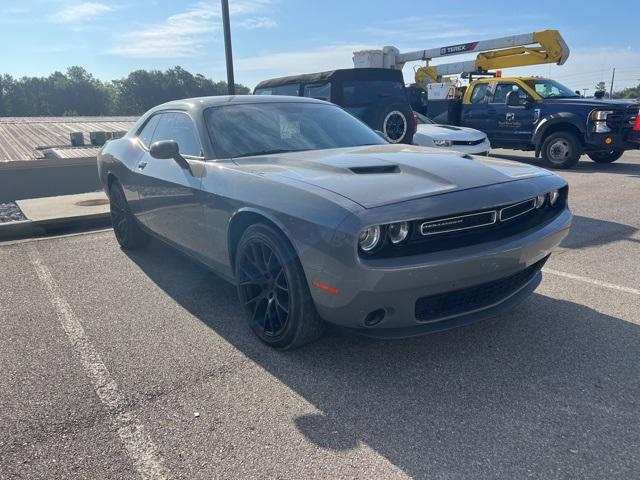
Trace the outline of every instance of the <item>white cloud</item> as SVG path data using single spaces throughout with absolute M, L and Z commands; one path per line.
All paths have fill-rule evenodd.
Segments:
M 67 6 L 50 16 L 51 20 L 58 23 L 73 23 L 75 22 L 91 20 L 105 13 L 112 12 L 114 8 L 103 3 L 91 2 L 85 2 Z
M 122 43 L 108 50 L 112 53 L 130 57 L 147 58 L 181 58 L 194 56 L 201 50 L 203 46 L 214 39 L 214 35 L 222 30 L 221 15 L 219 4 L 215 2 L 201 2 L 192 6 L 185 11 L 168 17 L 162 24 L 145 27 L 138 31 L 125 36 Z M 239 0 L 230 3 L 230 16 L 239 17 L 233 28 L 249 29 L 264 28 L 273 28 L 278 25 L 272 18 L 263 16 L 252 17 L 248 16 L 259 12 L 270 4 L 270 0 Z

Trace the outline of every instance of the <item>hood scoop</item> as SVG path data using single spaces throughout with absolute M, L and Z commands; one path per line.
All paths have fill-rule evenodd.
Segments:
M 389 165 L 362 166 L 349 167 L 350 171 L 356 174 L 378 174 L 399 173 L 400 169 L 398 165 Z
M 447 129 L 454 131 L 460 131 L 461 129 L 457 127 L 448 125 L 438 124 L 437 127 Z

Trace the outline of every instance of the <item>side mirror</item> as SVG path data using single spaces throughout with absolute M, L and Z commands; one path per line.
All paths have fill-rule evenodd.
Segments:
M 152 157 L 159 159 L 174 159 L 180 155 L 179 151 L 179 147 L 176 141 L 172 140 L 163 140 L 154 142 L 150 147 L 150 153 Z
M 506 104 L 509 106 L 514 107 L 523 106 L 524 102 L 520 99 L 518 92 L 514 91 L 510 91 L 507 95 L 506 100 Z
M 150 154 L 153 158 L 160 159 L 173 159 L 184 169 L 190 170 L 189 164 L 186 160 L 179 152 L 179 147 L 177 142 L 173 140 L 163 140 L 154 142 L 150 147 Z

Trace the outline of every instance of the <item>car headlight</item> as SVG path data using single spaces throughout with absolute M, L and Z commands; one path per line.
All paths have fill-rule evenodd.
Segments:
M 560 198 L 560 194 L 559 190 L 553 190 L 548 194 L 549 198 L 549 203 L 551 207 L 555 206 Z
M 453 144 L 454 143 L 450 140 L 433 140 L 434 146 L 441 147 L 451 147 Z
M 387 233 L 392 244 L 396 245 L 401 243 L 407 238 L 409 231 L 409 226 L 408 222 L 400 222 L 391 224 L 387 228 Z
M 374 250 L 380 243 L 381 239 L 381 227 L 377 225 L 365 228 L 360 232 L 359 237 L 359 246 L 363 252 L 370 252 Z
M 536 198 L 535 203 L 535 207 L 538 209 L 543 207 L 545 203 L 546 199 L 546 195 L 538 195 Z
M 612 111 L 606 111 L 603 110 L 599 111 L 593 111 L 591 114 L 591 119 L 594 121 L 593 130 L 596 133 L 607 133 L 611 132 L 611 130 L 606 123 L 606 121 L 609 115 L 615 113 Z
M 591 119 L 595 121 L 606 121 L 608 116 L 609 115 L 615 113 L 612 111 L 596 110 L 598 111 L 593 111 L 591 114 Z

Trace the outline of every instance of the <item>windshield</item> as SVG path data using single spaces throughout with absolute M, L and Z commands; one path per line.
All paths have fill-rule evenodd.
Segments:
M 205 112 L 205 118 L 208 130 L 218 156 L 222 158 L 228 158 L 263 154 L 381 144 L 387 143 L 373 130 L 338 107 L 334 105 L 297 102 L 277 103 L 264 103 L 229 105 L 209 108 Z
M 536 93 L 545 99 L 550 98 L 574 98 L 581 97 L 569 88 L 553 80 L 547 79 L 534 79 L 530 80 L 526 80 L 525 83 L 536 91 Z
M 419 124 L 434 124 L 436 123 L 424 115 L 417 112 L 414 112 L 414 115 L 416 115 L 418 125 Z

